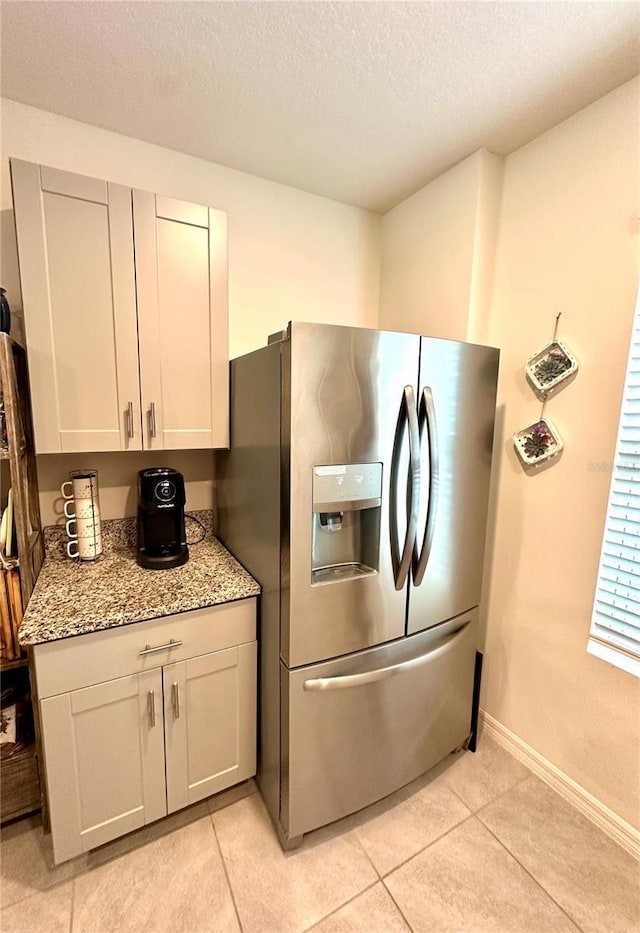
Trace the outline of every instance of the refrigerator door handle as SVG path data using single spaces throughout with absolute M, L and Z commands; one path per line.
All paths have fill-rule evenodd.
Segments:
M 413 386 L 407 385 L 404 390 L 396 428 L 390 472 L 390 492 L 389 525 L 392 563 L 396 590 L 400 590 L 404 587 L 411 564 L 417 529 L 419 498 L 420 467 L 419 432 L 415 398 Z M 398 531 L 398 474 L 403 436 L 408 429 L 409 449 L 409 464 L 406 501 L 407 513 L 407 523 L 404 542 L 401 556 L 399 552 Z
M 423 391 L 420 402 L 420 409 L 418 418 L 420 443 L 426 426 L 429 460 L 429 478 L 427 515 L 425 525 L 425 530 L 420 553 L 418 555 L 417 539 L 413 555 L 413 582 L 415 586 L 419 586 L 423 580 L 432 547 L 438 502 L 439 466 L 439 455 L 436 417 L 432 391 L 430 387 L 426 386 Z
M 453 649 L 461 640 L 469 624 L 467 621 L 461 628 L 439 640 L 425 652 L 407 660 L 368 672 L 324 678 L 311 679 L 304 681 L 303 687 L 304 691 L 314 691 L 340 689 L 361 686 L 382 681 L 402 672 L 415 668 L 434 660 Z

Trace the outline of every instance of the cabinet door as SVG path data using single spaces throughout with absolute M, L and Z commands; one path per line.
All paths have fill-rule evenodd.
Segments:
M 36 452 L 43 453 L 142 449 L 133 240 L 130 189 L 98 180 L 12 159 L 11 170 L 29 365 Z
M 144 446 L 149 449 L 184 449 L 228 446 L 228 372 L 226 214 L 210 208 L 134 190 L 133 199 Z
M 160 669 L 150 671 L 41 700 L 40 708 L 55 863 L 59 863 L 166 815 L 162 707 L 162 682 Z
M 166 666 L 163 670 L 167 793 L 168 812 L 172 812 L 204 798 L 255 774 L 256 766 L 256 641 Z

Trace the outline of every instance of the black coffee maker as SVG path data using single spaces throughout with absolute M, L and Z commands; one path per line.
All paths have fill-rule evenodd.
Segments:
M 185 530 L 184 509 L 186 500 L 183 475 L 177 471 L 164 467 L 142 469 L 138 474 L 137 545 L 136 560 L 140 566 L 147 569 L 166 569 L 179 566 L 187 562 L 189 557 Z

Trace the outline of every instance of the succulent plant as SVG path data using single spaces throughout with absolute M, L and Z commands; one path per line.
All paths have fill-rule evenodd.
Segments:
M 547 452 L 551 439 L 549 434 L 537 424 L 533 428 L 531 433 L 526 439 L 523 446 L 525 454 L 531 458 L 539 458 Z
M 563 352 L 559 349 L 552 350 L 535 365 L 534 370 L 536 376 L 539 382 L 543 384 L 549 383 L 559 377 L 571 367 L 571 362 Z

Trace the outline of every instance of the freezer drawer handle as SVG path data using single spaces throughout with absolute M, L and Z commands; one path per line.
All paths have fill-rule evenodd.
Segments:
M 432 546 L 434 533 L 438 499 L 439 473 L 439 460 L 437 428 L 432 390 L 427 386 L 423 391 L 420 404 L 419 421 L 420 444 L 426 425 L 429 460 L 429 472 L 428 503 L 424 537 L 420 554 L 418 554 L 417 537 L 413 557 L 413 581 L 416 586 L 420 585 L 424 577 Z
M 417 529 L 420 479 L 420 462 L 418 421 L 413 386 L 407 385 L 404 389 L 402 401 L 397 423 L 393 449 L 390 480 L 390 504 L 389 513 L 391 553 L 394 575 L 395 590 L 401 590 L 405 584 L 411 563 Z M 407 522 L 405 537 L 401 556 L 399 555 L 398 538 L 398 473 L 402 439 L 405 429 L 408 429 L 409 449 L 409 465 L 406 496 Z
M 361 686 L 385 680 L 395 675 L 420 666 L 434 660 L 451 650 L 462 638 L 470 622 L 466 622 L 464 626 L 452 634 L 446 637 L 425 653 L 396 664 L 363 673 L 333 677 L 306 680 L 303 685 L 304 691 L 312 691 L 338 689 Z

